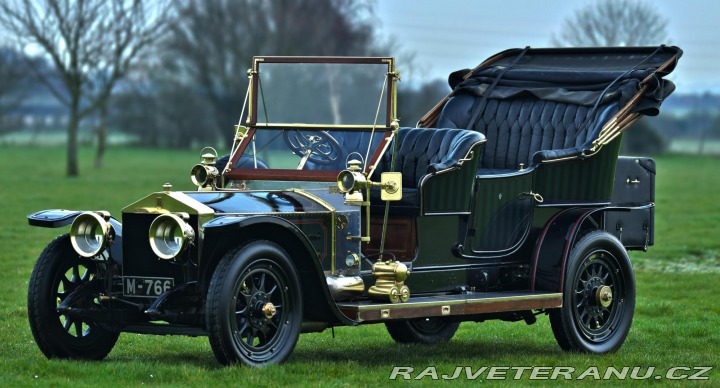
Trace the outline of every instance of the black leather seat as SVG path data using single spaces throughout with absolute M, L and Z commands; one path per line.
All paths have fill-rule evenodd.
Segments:
M 527 167 L 542 161 L 575 155 L 590 146 L 593 140 L 597 138 L 602 127 L 620 108 L 617 102 L 601 106 L 593 111 L 592 107 L 568 103 L 542 100 L 534 97 L 521 97 L 510 99 L 489 99 L 473 128 L 484 134 L 487 138 L 479 168 L 478 174 L 498 174 L 517 171 L 521 162 Z M 445 105 L 436 126 L 454 128 L 472 128 L 470 121 L 474 104 L 481 98 L 470 94 L 459 94 L 451 98 Z
M 403 172 L 403 197 L 401 201 L 392 202 L 390 207 L 392 215 L 419 215 L 419 188 L 420 182 L 424 176 L 453 166 L 466 156 L 473 144 L 484 140 L 484 136 L 480 133 L 463 129 L 407 128 L 399 128 L 397 136 L 397 152 L 394 171 Z M 392 147 L 385 154 L 379 164 L 373 176 L 373 180 L 379 180 L 382 172 L 391 171 Z M 380 189 L 372 189 L 371 194 L 372 211 L 377 214 L 384 212 L 384 203 L 380 199 Z

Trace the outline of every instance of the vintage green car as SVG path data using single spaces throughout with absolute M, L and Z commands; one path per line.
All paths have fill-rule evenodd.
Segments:
M 642 115 L 654 115 L 675 86 L 662 78 L 673 70 L 682 51 L 672 46 L 633 48 L 513 49 L 497 54 L 473 69 L 453 73 L 448 80 L 453 91 L 412 128 L 400 127 L 396 109 L 398 72 L 393 58 L 305 57 L 256 57 L 248 73 L 249 88 L 229 156 L 219 158 L 211 147 L 201 151 L 202 161 L 190 170 L 197 191 L 173 191 L 171 184 L 125 207 L 116 217 L 105 211 L 44 210 L 27 216 L 31 225 L 45 227 L 70 226 L 70 231 L 51 242 L 39 256 L 29 283 L 28 306 L 30 326 L 40 350 L 49 358 L 102 359 L 111 351 L 121 332 L 208 336 L 215 356 L 223 364 L 241 363 L 254 366 L 283 362 L 290 356 L 302 332 L 321 331 L 335 326 L 383 323 L 397 342 L 433 343 L 451 340 L 461 322 L 496 319 L 534 323 L 537 315 L 546 313 L 562 350 L 601 353 L 614 351 L 624 343 L 633 319 L 636 288 L 628 250 L 653 246 L 655 163 L 647 157 L 618 157 L 622 133 Z

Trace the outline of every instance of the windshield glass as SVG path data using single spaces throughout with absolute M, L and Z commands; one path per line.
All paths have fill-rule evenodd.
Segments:
M 247 127 L 237 127 L 237 133 L 226 177 L 243 182 L 257 180 L 334 182 L 338 172 L 346 168 L 349 160 L 361 160 L 365 172 L 372 173 L 393 136 L 392 128 L 397 124 L 395 102 L 395 93 L 398 76 L 392 58 L 348 57 L 256 57 L 250 72 L 250 79 Z
M 371 131 L 340 129 L 334 129 L 330 131 L 315 129 L 268 129 L 258 130 L 235 167 L 259 169 L 325 170 L 337 171 L 346 168 L 346 162 L 352 153 L 352 159 L 364 160 L 368 157 L 372 157 L 372 152 L 377 148 L 384 136 L 384 131 L 376 131 L 373 136 Z M 372 134 L 372 146 L 370 144 Z
M 385 84 L 388 64 L 382 63 L 268 63 L 259 60 L 258 65 L 257 111 L 256 123 L 260 124 L 277 123 L 301 123 L 339 125 L 373 125 L 377 114 L 377 125 L 387 125 L 388 91 Z

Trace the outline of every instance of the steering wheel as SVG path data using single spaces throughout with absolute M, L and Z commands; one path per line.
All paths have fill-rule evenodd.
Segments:
M 295 129 L 287 129 L 283 131 L 283 139 L 293 153 L 316 164 L 326 165 L 334 163 L 342 157 L 342 148 L 336 139 L 326 131 L 303 131 Z

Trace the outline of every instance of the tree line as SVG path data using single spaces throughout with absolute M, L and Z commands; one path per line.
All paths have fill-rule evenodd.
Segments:
M 385 55 L 387 49 L 374 36 L 375 15 L 372 2 L 343 0 L 193 0 L 171 1 L 115 0 L 10 0 L 0 3 L 0 24 L 19 48 L 18 52 L 37 52 L 42 60 L 27 60 L 19 66 L 23 73 L 35 77 L 68 109 L 67 175 L 78 175 L 77 142 L 79 122 L 93 114 L 97 119 L 97 165 L 101 164 L 108 124 L 140 136 L 142 143 L 152 146 L 185 147 L 194 142 L 211 143 L 229 139 L 228 132 L 237 121 L 247 84 L 246 71 L 254 55 L 325 55 L 354 56 Z M 3 72 L 2 77 L 22 81 L 10 72 Z M 11 90 L 10 85 L 3 82 L 4 90 Z
M 31 91 L 30 85 L 41 83 L 67 111 L 67 175 L 78 175 L 78 130 L 81 122 L 92 120 L 97 149 L 95 164 L 101 166 L 107 137 L 107 128 L 117 128 L 138 138 L 140 144 L 153 147 L 189 147 L 200 144 L 226 144 L 231 140 L 232 126 L 238 122 L 247 86 L 246 72 L 254 55 L 277 55 L 398 56 L 398 45 L 377 35 L 378 21 L 373 0 L 41 0 L 3 0 L 0 4 L 0 29 L 8 40 L 0 43 L 0 116 L 16 108 Z M 576 11 L 551 38 L 555 46 L 654 45 L 668 42 L 667 21 L 647 2 L 636 0 L 597 1 Z M 403 125 L 411 125 L 450 90 L 444 80 L 435 80 L 410 89 L 401 85 L 398 109 Z M 640 147 L 654 144 L 652 151 L 662 151 L 666 143 L 653 128 L 656 122 L 643 120 L 626 137 L 626 144 Z M 708 128 L 720 128 L 720 118 L 709 117 L 719 122 L 708 124 Z M 410 55 L 403 59 L 403 66 L 413 65 Z M 702 132 L 705 137 L 715 137 L 715 131 Z M 692 123 L 675 123 L 691 129 Z

